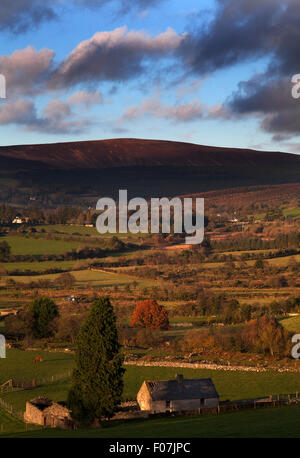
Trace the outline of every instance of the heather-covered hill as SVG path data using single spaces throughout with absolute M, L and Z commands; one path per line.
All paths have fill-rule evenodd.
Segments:
M 103 195 L 116 196 L 119 189 L 128 189 L 130 195 L 147 197 L 170 196 L 241 187 L 282 184 L 299 182 L 300 172 L 300 155 L 275 152 L 267 152 L 243 149 L 212 147 L 185 143 L 153 140 L 126 139 L 35 145 L 0 147 L 0 182 L 1 200 L 25 203 L 28 196 L 33 194 L 54 203 L 78 203 L 82 200 L 93 204 L 96 198 Z

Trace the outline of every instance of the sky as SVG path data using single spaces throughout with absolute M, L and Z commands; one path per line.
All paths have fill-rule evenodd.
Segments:
M 188 142 L 209 145 L 260 149 L 300 153 L 300 100 L 292 97 L 292 76 L 300 73 L 299 45 L 300 41 L 300 0 L 138 0 L 0 0 L 0 72 L 6 80 L 6 98 L 0 99 L 0 145 L 8 145 L 106 139 L 111 138 L 148 138 Z

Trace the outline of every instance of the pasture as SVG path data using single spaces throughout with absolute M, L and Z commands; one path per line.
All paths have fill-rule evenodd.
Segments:
M 7 236 L 2 240 L 5 240 L 11 247 L 12 254 L 17 255 L 32 255 L 55 254 L 62 254 L 73 249 L 77 249 L 80 244 L 79 242 L 71 242 L 42 239 L 43 238 L 34 238 L 14 236 Z
M 46 261 L 42 262 L 17 262 L 3 263 L 2 265 L 4 266 L 8 273 L 18 270 L 22 272 L 27 271 L 44 273 L 42 272 L 52 269 L 71 270 L 77 263 L 84 264 L 84 261 L 58 261 L 60 262 L 54 261 Z
M 295 316 L 283 319 L 282 321 L 281 319 L 281 323 L 285 329 L 286 329 L 290 332 L 297 334 L 300 334 L 300 314 L 299 316 Z
M 66 437 L 73 438 L 151 438 L 204 438 L 300 438 L 299 422 L 300 406 L 269 409 L 249 410 L 222 414 L 217 416 L 204 416 L 165 418 L 159 418 L 140 421 L 121 421 L 104 424 L 102 428 L 98 429 L 79 429 L 75 431 L 67 431 L 51 429 L 42 429 L 22 433 L 8 434 L 4 436 L 11 437 L 60 438 Z
M 300 392 L 300 373 L 282 373 L 273 371 L 259 372 L 251 372 L 216 370 L 164 367 L 125 366 L 124 387 L 123 400 L 135 400 L 138 391 L 144 380 L 156 380 L 173 379 L 176 373 L 182 373 L 185 378 L 212 378 L 222 400 L 250 399 L 272 395 Z M 51 377 L 63 376 L 74 367 L 73 354 L 54 352 L 41 352 L 13 350 L 8 350 L 6 359 L 0 361 L 0 384 L 12 378 L 21 381 L 30 381 L 35 380 L 39 386 L 33 389 L 3 393 L 2 397 L 18 409 L 23 410 L 26 402 L 36 396 L 43 395 L 58 400 L 66 400 L 71 378 L 67 377 L 51 382 Z M 43 363 L 34 364 L 33 359 L 37 354 L 43 357 Z
M 289 217 L 295 218 L 296 219 L 300 218 L 300 207 L 296 207 L 296 208 L 285 209 L 283 212 L 284 216 Z
M 87 270 L 80 270 L 71 272 L 75 278 L 77 287 L 84 287 L 88 285 L 93 286 L 101 287 L 105 287 L 122 286 L 130 284 L 135 281 L 140 287 L 151 286 L 157 283 L 154 280 L 140 279 L 130 276 L 124 274 L 86 269 Z M 15 276 L 9 277 L 19 282 L 28 283 L 33 280 L 46 279 L 53 281 L 61 274 L 44 274 L 46 275 L 26 276 Z M 58 262 L 56 266 L 59 266 Z

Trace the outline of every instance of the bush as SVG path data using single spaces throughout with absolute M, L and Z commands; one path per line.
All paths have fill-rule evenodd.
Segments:
M 29 308 L 29 309 L 33 316 L 32 329 L 34 337 L 39 338 L 43 338 L 48 337 L 53 335 L 54 331 L 53 326 L 53 322 L 55 318 L 59 316 L 58 308 L 54 301 L 48 297 L 37 297 L 32 303 Z

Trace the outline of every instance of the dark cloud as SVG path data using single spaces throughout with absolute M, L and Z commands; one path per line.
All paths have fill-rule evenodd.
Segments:
M 197 29 L 191 30 L 182 44 L 180 52 L 192 71 L 199 73 L 209 73 L 241 62 L 270 54 L 274 52 L 275 42 L 278 38 L 278 33 L 282 25 L 282 19 L 285 14 L 285 1 L 281 2 L 276 0 L 218 0 L 218 7 L 215 16 L 206 24 Z M 287 3 L 292 3 L 288 0 Z
M 44 22 L 56 19 L 60 16 L 60 8 L 64 6 L 67 7 L 78 6 L 90 8 L 101 8 L 107 5 L 111 5 L 118 14 L 125 14 L 135 10 L 139 11 L 156 5 L 165 0 L 81 0 L 80 0 L 1 0 L 0 5 L 0 30 L 9 30 L 16 34 L 26 32 L 29 28 L 37 26 Z
M 273 139 L 276 141 L 283 141 L 300 134 L 300 103 L 299 99 L 294 99 L 291 92 L 292 88 L 291 78 L 286 77 L 278 78 L 267 78 L 266 75 L 261 75 L 239 84 L 239 89 L 227 102 L 228 107 L 234 115 L 255 115 L 261 117 L 261 127 L 266 131 L 274 134 Z
M 292 75 L 300 72 L 299 48 L 300 36 L 300 0 L 217 0 L 218 4 L 217 11 L 213 19 L 204 26 L 187 34 L 180 47 L 180 55 L 187 64 L 188 71 L 201 75 L 245 62 L 253 61 L 261 57 L 266 58 L 266 68 L 264 73 L 250 77 L 248 81 L 240 83 L 238 89 L 224 105 L 225 110 L 233 116 L 256 116 L 260 118 L 262 129 L 273 134 L 276 141 L 300 134 L 300 101 L 292 98 L 291 93 L 292 86 L 291 81 Z
M 109 0 L 73 0 L 75 4 L 78 4 L 84 6 L 95 8 L 100 8 L 108 4 L 114 4 L 118 9 L 124 13 L 133 10 L 141 10 L 149 8 L 160 4 L 163 0 Z
M 108 81 L 125 81 L 138 76 L 145 71 L 147 67 L 147 63 L 170 56 L 176 50 L 183 39 L 184 35 L 178 35 L 173 29 L 169 29 L 165 32 L 153 37 L 143 32 L 135 31 L 128 31 L 126 27 L 121 27 L 112 31 L 96 33 L 93 37 L 88 40 L 82 42 L 71 52 L 54 73 L 50 82 L 50 87 L 67 87 L 72 84 L 97 82 L 105 80 Z
M 52 20 L 56 18 L 56 14 L 52 6 L 58 1 L 54 0 L 52 1 L 44 0 L 1 0 L 0 5 L 0 30 L 7 29 L 14 33 L 20 33 L 24 32 L 31 27 L 38 25 L 42 22 Z

